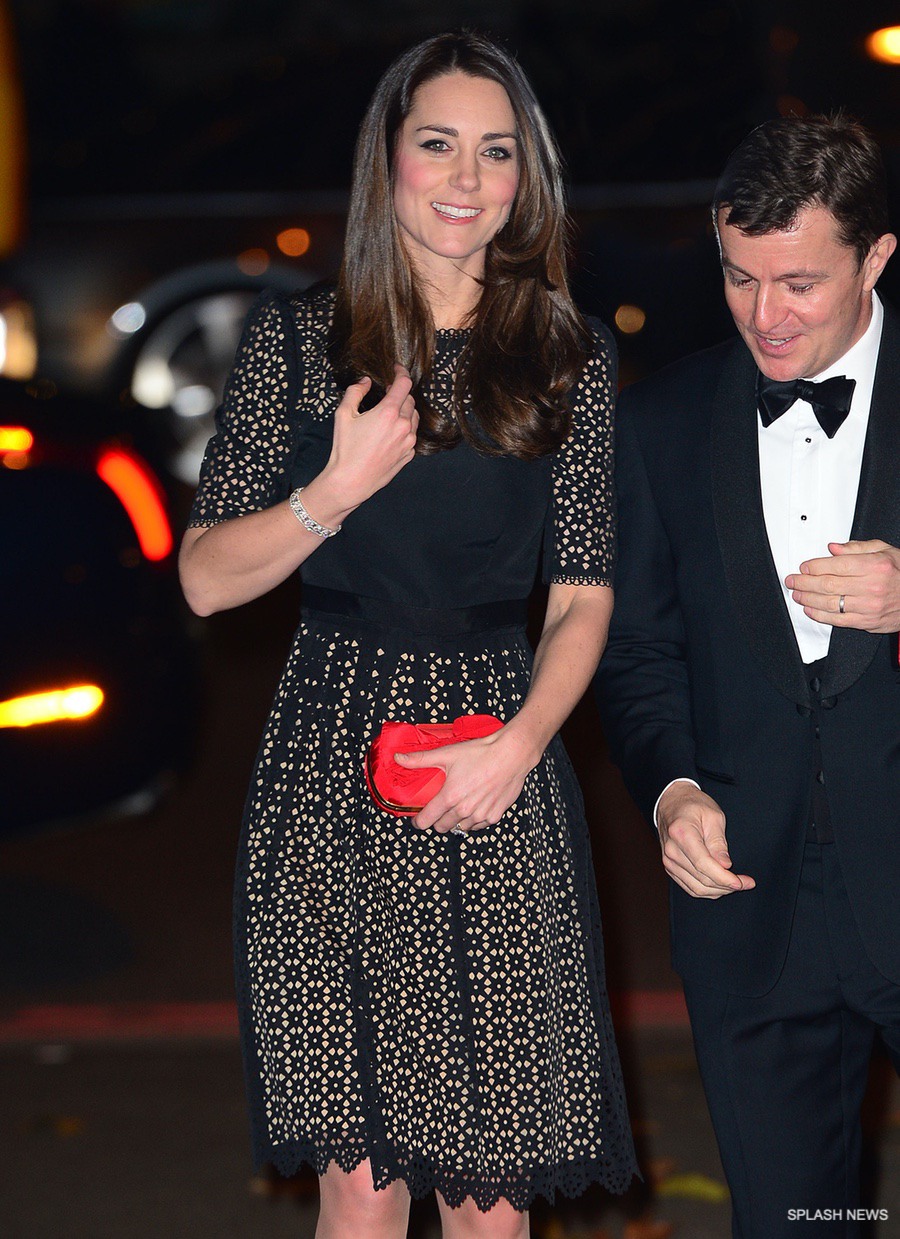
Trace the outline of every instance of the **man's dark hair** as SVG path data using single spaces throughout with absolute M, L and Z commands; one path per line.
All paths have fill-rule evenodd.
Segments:
M 821 205 L 835 217 L 840 242 L 855 250 L 860 266 L 876 241 L 889 230 L 885 171 L 879 147 L 870 133 L 858 122 L 840 113 L 833 115 L 792 116 L 766 122 L 754 130 L 731 154 L 714 192 L 713 217 L 717 222 L 719 209 L 726 209 L 725 222 L 752 237 L 793 228 L 802 209 Z

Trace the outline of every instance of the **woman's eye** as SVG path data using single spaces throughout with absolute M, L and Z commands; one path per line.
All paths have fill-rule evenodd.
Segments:
M 424 141 L 421 144 L 422 149 L 433 151 L 441 151 L 448 150 L 449 148 L 448 144 L 442 139 L 435 138 Z
M 498 162 L 511 159 L 513 154 L 510 149 L 500 146 L 496 146 L 487 149 L 484 153 L 487 157 Z

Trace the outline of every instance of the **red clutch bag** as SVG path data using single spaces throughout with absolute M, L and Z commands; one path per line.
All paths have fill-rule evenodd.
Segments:
M 445 772 L 438 767 L 406 768 L 395 762 L 393 754 L 419 752 L 486 736 L 500 729 L 504 724 L 492 715 L 469 714 L 458 718 L 451 724 L 414 724 L 390 721 L 383 724 L 380 733 L 368 749 L 365 763 L 366 779 L 371 795 L 379 808 L 398 816 L 414 815 L 436 794 L 445 780 Z

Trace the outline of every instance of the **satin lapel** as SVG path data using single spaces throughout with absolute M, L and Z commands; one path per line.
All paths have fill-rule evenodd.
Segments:
M 857 503 L 851 533 L 852 540 L 879 539 L 900 547 L 900 318 L 885 304 L 883 329 L 861 471 Z M 856 629 L 835 628 L 831 639 L 827 669 L 823 679 L 823 693 L 836 696 L 852 685 L 868 668 L 881 641 L 881 636 Z
M 711 434 L 712 487 L 716 528 L 730 596 L 748 644 L 771 682 L 788 698 L 804 705 L 810 698 L 803 666 L 766 535 L 759 475 L 755 390 L 756 367 L 744 344 L 737 341 L 723 369 L 714 400 Z

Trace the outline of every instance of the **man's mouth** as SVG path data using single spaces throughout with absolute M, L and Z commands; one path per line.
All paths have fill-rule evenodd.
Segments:
M 431 203 L 432 208 L 441 215 L 451 219 L 471 219 L 482 213 L 482 208 L 472 207 L 463 207 L 437 202 L 436 201 Z
M 770 349 L 778 349 L 783 348 L 792 343 L 797 337 L 795 334 L 787 337 L 768 337 L 757 334 L 756 337 L 760 344 L 765 346 Z

